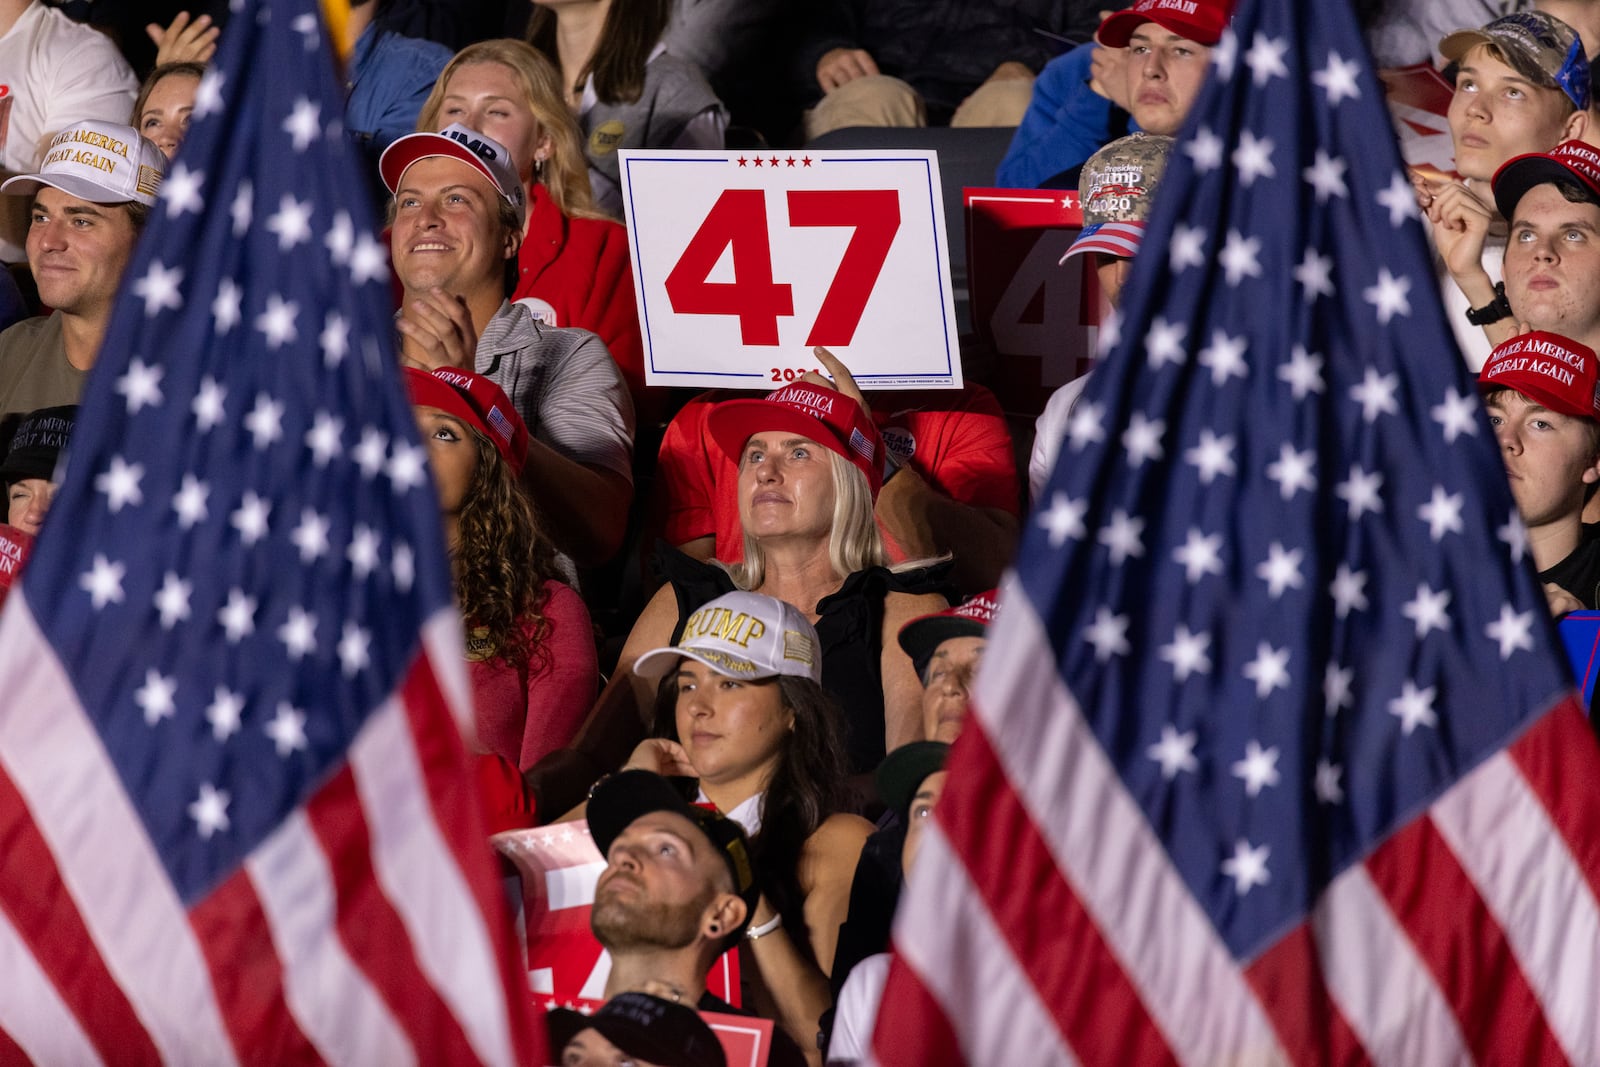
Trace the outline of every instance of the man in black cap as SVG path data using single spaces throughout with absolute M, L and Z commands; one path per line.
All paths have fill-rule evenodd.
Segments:
M 640 991 L 712 1012 L 748 1015 L 707 991 L 707 977 L 716 960 L 743 940 L 760 897 L 744 832 L 739 825 L 714 810 L 689 803 L 673 782 L 649 771 L 629 769 L 597 783 L 586 807 L 592 837 L 608 864 L 596 884 L 590 927 L 613 959 L 604 992 L 606 1000 Z M 780 1027 L 774 1027 L 771 1063 L 776 1067 L 805 1062 L 801 1051 Z M 551 1013 L 553 1044 L 559 1044 L 561 1016 Z
M 759 900 L 745 834 L 737 824 L 716 812 L 690 804 L 670 781 L 648 771 L 620 772 L 597 785 L 587 807 L 592 837 L 609 864 L 597 882 L 590 923 L 597 938 L 612 955 L 613 966 L 604 991 L 607 999 L 625 991 L 641 990 L 699 1003 L 706 1010 L 727 1011 L 729 1006 L 705 992 L 706 978 L 714 961 L 739 940 Z
M 5 487 L 7 504 L 6 523 L 32 536 L 37 536 L 54 494 L 53 479 L 58 460 L 70 437 L 77 409 L 76 404 L 34 410 L 21 418 L 0 467 L 0 481 Z
M 642 993 L 624 993 L 614 997 L 590 1017 L 565 1008 L 551 1013 L 552 1048 L 558 1050 L 561 1067 L 610 1067 L 627 1061 L 641 1067 L 725 1067 L 726 1056 L 714 1032 L 694 1010 L 666 999 Z

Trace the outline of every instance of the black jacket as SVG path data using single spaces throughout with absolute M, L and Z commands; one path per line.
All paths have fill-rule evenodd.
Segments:
M 1075 0 L 813 0 L 798 55 L 796 75 L 812 102 L 822 96 L 814 74 L 820 56 L 837 47 L 860 48 L 871 54 L 881 72 L 903 79 L 924 96 L 931 124 L 944 124 L 956 107 L 1003 62 L 1016 59 L 1037 72 L 1043 64 L 1068 46 L 1040 30 L 1081 42 L 1094 33 L 1099 8 L 1123 5 Z

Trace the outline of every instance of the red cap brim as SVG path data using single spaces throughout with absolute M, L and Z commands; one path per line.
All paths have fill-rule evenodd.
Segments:
M 1143 12 L 1131 9 L 1118 12 L 1108 17 L 1101 25 L 1095 36 L 1097 42 L 1107 47 L 1122 48 L 1127 46 L 1133 32 L 1145 22 L 1154 22 L 1165 29 L 1184 38 L 1206 46 L 1214 46 L 1220 39 L 1227 22 L 1226 12 L 1212 9 L 1202 2 L 1196 9 L 1197 17 L 1189 17 L 1170 9 L 1155 9 Z
M 778 429 L 815 441 L 849 461 L 865 474 L 874 501 L 881 487 L 882 470 L 848 446 L 831 425 L 788 404 L 755 398 L 725 401 L 715 406 L 707 419 L 708 430 L 713 440 L 737 466 L 741 459 L 745 444 L 753 434 L 766 430 Z
M 498 435 L 490 431 L 482 415 L 461 391 L 441 378 L 415 368 L 405 368 L 406 386 L 413 406 L 435 408 L 461 420 L 490 441 L 511 469 L 514 478 L 520 476 L 524 458 L 513 454 L 511 446 Z

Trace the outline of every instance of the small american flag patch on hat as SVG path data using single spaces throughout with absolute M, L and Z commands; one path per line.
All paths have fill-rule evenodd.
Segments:
M 498 406 L 491 406 L 487 413 L 487 421 L 501 437 L 508 442 L 514 440 L 514 431 L 512 425 Z
M 869 462 L 875 461 L 875 445 L 857 428 L 852 428 L 848 444 L 851 449 L 859 454 Z

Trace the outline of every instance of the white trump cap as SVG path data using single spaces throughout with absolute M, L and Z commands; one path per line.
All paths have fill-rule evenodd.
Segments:
M 130 126 L 102 121 L 83 121 L 66 127 L 51 140 L 38 173 L 16 176 L 0 184 L 0 192 L 12 195 L 30 193 L 47 184 L 88 202 L 109 204 L 133 201 L 153 207 L 166 170 L 167 160 L 157 146 Z
M 813 625 L 795 608 L 783 600 L 751 592 L 735 591 L 708 602 L 689 615 L 675 646 L 651 650 L 635 661 L 634 674 L 651 680 L 668 674 L 682 657 L 692 658 L 724 676 L 754 681 L 784 675 L 821 680 L 820 643 Z

